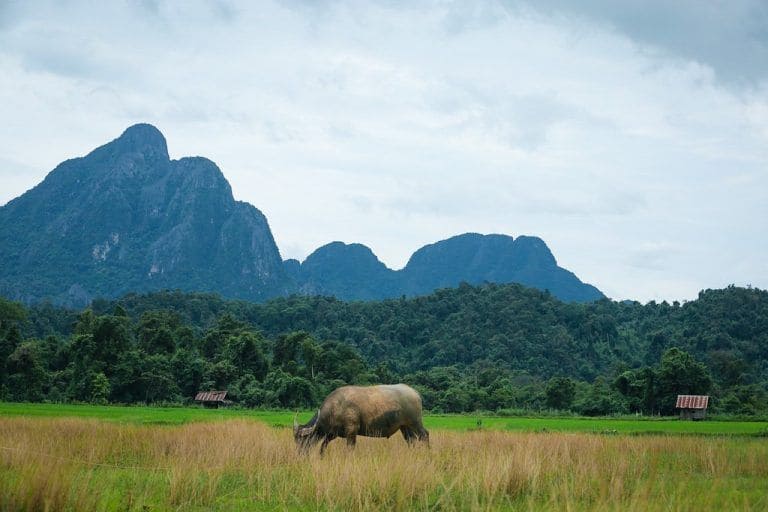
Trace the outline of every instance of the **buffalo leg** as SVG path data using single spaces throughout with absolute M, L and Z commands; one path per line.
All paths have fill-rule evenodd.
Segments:
M 429 434 L 427 430 L 423 427 L 424 426 L 420 424 L 416 426 L 415 430 L 415 434 L 419 441 L 425 442 L 429 447 Z
M 322 456 L 329 442 L 334 439 L 335 436 L 330 435 L 326 435 L 324 438 L 320 448 L 320 455 Z
M 406 426 L 402 426 L 400 430 L 406 442 L 409 446 L 413 444 L 414 440 L 414 438 L 416 435 L 414 431 L 410 428 Z

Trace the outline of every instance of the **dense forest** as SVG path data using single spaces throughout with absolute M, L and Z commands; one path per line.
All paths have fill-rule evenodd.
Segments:
M 342 384 L 407 382 L 421 391 L 428 409 L 447 412 L 545 410 L 569 411 L 587 415 L 631 413 L 673 414 L 676 394 L 712 394 L 711 408 L 720 413 L 747 415 L 768 413 L 768 291 L 735 287 L 701 292 L 696 300 L 682 304 L 599 301 L 585 304 L 561 302 L 548 293 L 515 285 L 487 285 L 442 289 L 428 296 L 371 302 L 344 302 L 333 298 L 293 296 L 258 304 L 225 300 L 216 295 L 174 292 L 131 294 L 114 301 L 96 300 L 88 310 L 76 311 L 44 304 L 28 307 L 0 298 L 0 399 L 18 401 L 146 403 L 187 403 L 199 389 L 226 389 L 237 404 L 250 407 L 316 407 L 328 391 Z

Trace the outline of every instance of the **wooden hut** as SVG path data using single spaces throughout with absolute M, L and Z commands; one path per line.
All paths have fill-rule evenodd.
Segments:
M 706 410 L 708 406 L 709 396 L 705 395 L 678 395 L 677 397 L 676 408 L 680 409 L 680 420 L 703 420 L 706 416 Z
M 199 391 L 195 397 L 195 401 L 201 403 L 208 408 L 216 408 L 227 405 L 231 402 L 226 400 L 227 391 Z

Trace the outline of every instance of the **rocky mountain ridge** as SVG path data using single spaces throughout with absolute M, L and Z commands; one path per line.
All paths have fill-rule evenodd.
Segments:
M 367 300 L 428 294 L 437 289 L 458 286 L 462 281 L 470 284 L 495 283 L 518 283 L 549 291 L 561 300 L 584 302 L 605 298 L 597 288 L 581 282 L 574 274 L 558 266 L 545 242 L 538 237 L 522 236 L 515 238 L 506 235 L 492 234 L 464 233 L 423 247 L 415 251 L 404 268 L 396 271 L 388 268 L 364 245 L 333 242 L 317 249 L 300 264 L 294 259 L 286 263 L 292 267 L 291 275 L 301 294 L 334 296 L 346 300 Z
M 199 156 L 170 160 L 164 136 L 155 127 L 143 123 L 128 128 L 121 136 L 86 155 L 60 163 L 39 185 L 0 208 L 0 295 L 27 303 L 45 300 L 76 306 L 86 305 L 93 297 L 115 297 L 126 293 L 166 289 L 218 292 L 227 297 L 259 301 L 291 293 L 332 295 L 344 300 L 369 300 L 426 294 L 437 288 L 457 286 L 460 282 L 517 282 L 549 291 L 564 301 L 587 301 L 602 298 L 603 294 L 558 265 L 544 242 L 537 237 L 464 234 L 416 250 L 404 269 L 397 271 L 387 268 L 366 245 L 333 242 L 316 250 L 302 262 L 282 259 L 265 217 L 254 205 L 234 200 L 229 183 L 215 163 Z

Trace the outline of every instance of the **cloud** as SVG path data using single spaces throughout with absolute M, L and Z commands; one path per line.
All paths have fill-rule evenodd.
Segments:
M 185 2 L 141 2 L 0 2 L 0 96 L 7 98 L 0 127 L 0 204 L 34 185 L 61 160 L 84 154 L 120 134 L 130 123 L 151 122 L 164 131 L 172 157 L 203 154 L 218 163 L 237 196 L 265 212 L 284 256 L 303 257 L 328 240 L 366 243 L 391 267 L 398 268 L 419 246 L 465 231 L 541 235 L 563 266 L 617 298 L 678 299 L 695 297 L 698 289 L 736 282 L 768 287 L 765 191 L 768 187 L 768 99 L 764 64 L 764 28 L 755 2 L 719 3 L 717 20 L 709 4 L 696 9 L 687 2 L 614 3 L 512 2 Z
M 768 79 L 768 4 L 761 0 L 735 0 L 702 2 L 697 0 L 630 0 L 619 2 L 608 0 L 575 1 L 571 0 L 511 0 L 508 5 L 513 9 L 570 19 L 574 17 L 588 20 L 625 35 L 650 51 L 656 50 L 673 58 L 696 61 L 714 69 L 719 79 L 730 85 L 756 85 Z

